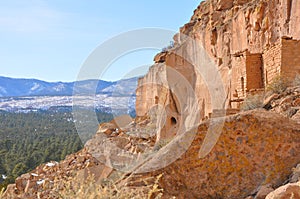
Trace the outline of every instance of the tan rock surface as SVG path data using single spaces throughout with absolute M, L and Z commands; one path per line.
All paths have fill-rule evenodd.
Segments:
M 41 198 L 49 198 L 49 195 L 52 190 L 55 181 L 65 180 L 72 177 L 72 176 L 79 175 L 79 179 L 83 181 L 90 175 L 94 175 L 96 181 L 107 177 L 111 174 L 112 170 L 103 164 L 102 164 L 84 149 L 85 150 L 80 151 L 77 153 L 67 156 L 65 160 L 61 161 L 60 163 L 56 162 L 50 162 L 39 166 L 35 169 L 29 173 L 22 175 L 16 179 L 15 184 L 9 185 L 4 195 L 4 198 L 38 198 L 38 194 Z
M 290 183 L 288 184 L 283 186 L 279 188 L 267 195 L 266 199 L 286 199 L 291 198 L 296 199 L 300 198 L 300 188 L 299 183 Z
M 256 195 L 254 199 L 265 199 L 267 195 L 273 191 L 274 191 L 274 190 L 271 185 L 265 185 L 261 187 Z
M 201 3 L 195 11 L 189 23 L 180 28 L 179 33 L 174 36 L 174 47 L 169 49 L 165 52 L 158 54 L 155 58 L 156 64 L 151 67 L 148 73 L 140 79 L 137 91 L 136 110 L 138 116 L 144 116 L 154 107 L 158 105 L 164 109 L 166 120 L 165 128 L 169 130 L 172 126 L 168 123 L 173 116 L 179 124 L 185 123 L 184 118 L 180 118 L 181 114 L 180 109 L 186 110 L 184 105 L 189 103 L 191 96 L 180 90 L 180 94 L 176 92 L 175 86 L 170 79 L 170 68 L 176 71 L 183 76 L 174 80 L 184 78 L 193 90 L 198 103 L 200 120 L 211 115 L 215 109 L 230 108 L 239 108 L 241 101 L 238 99 L 244 98 L 249 91 L 263 88 L 282 72 L 292 76 L 300 71 L 299 59 L 300 41 L 300 29 L 296 24 L 300 24 L 300 9 L 298 1 L 278 0 L 253 0 L 249 1 L 241 0 L 228 1 L 224 0 L 208 0 Z M 213 89 L 205 78 L 209 79 L 213 82 L 223 84 L 225 95 L 223 101 L 227 101 L 220 108 L 216 104 L 212 101 L 215 97 L 212 93 L 221 92 Z M 215 74 L 209 70 L 202 51 L 202 46 L 209 58 L 219 72 L 222 81 L 217 79 Z M 171 134 L 162 127 L 161 134 L 167 137 Z M 186 97 L 179 104 L 176 100 L 180 95 Z
M 299 123 L 300 123 L 300 108 L 299 104 L 300 96 L 300 91 L 298 86 L 294 87 L 292 87 L 288 88 L 283 92 L 279 94 L 272 94 L 268 97 L 267 95 L 264 104 L 266 109 L 278 113 L 295 121 Z
M 226 108 L 239 108 L 241 100 L 252 90 L 256 91 L 266 86 L 277 75 L 283 71 L 293 75 L 300 71 L 299 59 L 300 41 L 300 3 L 295 0 L 208 0 L 200 3 L 189 22 L 182 27 L 174 37 L 174 45 L 154 58 L 155 63 L 144 77 L 140 78 L 136 95 L 136 112 L 138 116 L 134 122 L 127 116 L 124 121 L 101 124 L 97 133 L 92 140 L 88 141 L 84 150 L 69 156 L 60 163 L 44 164 L 27 174 L 20 176 L 13 185 L 9 185 L 6 193 L 13 198 L 37 198 L 37 192 L 41 192 L 41 198 L 47 198 L 53 180 L 69 177 L 75 172 L 84 178 L 91 172 L 99 180 L 113 175 L 116 169 L 122 169 L 140 158 L 140 154 L 155 151 L 154 156 L 146 160 L 145 164 L 136 168 L 127 168 L 130 178 L 120 181 L 128 187 L 144 186 L 146 179 L 152 179 L 163 173 L 158 185 L 164 190 L 164 197 L 191 198 L 253 198 L 257 193 L 257 198 L 263 197 L 274 187 L 278 187 L 288 179 L 292 168 L 300 162 L 299 88 L 288 93 L 275 95 L 264 101 L 270 112 L 259 110 L 242 113 L 226 118 L 224 125 L 217 125 L 220 118 L 211 119 L 200 124 L 201 120 L 210 117 L 214 118 L 214 113 L 218 111 L 218 116 L 222 116 L 222 110 Z M 271 198 L 290 196 L 299 193 L 299 185 L 289 184 L 269 194 Z M 132 170 L 139 173 L 131 176 Z M 211 123 L 215 125 L 210 131 Z
M 251 111 L 229 117 L 226 119 L 222 133 L 216 144 L 208 155 L 203 158 L 199 158 L 199 152 L 202 144 L 207 133 L 209 122 L 202 124 L 196 129 L 184 135 L 176 137 L 171 143 L 164 148 L 150 161 L 146 164 L 143 169 L 151 168 L 154 169 L 163 162 L 168 165 L 168 161 L 187 140 L 194 131 L 196 133 L 192 143 L 184 154 L 177 160 L 164 168 L 143 176 L 152 176 L 162 173 L 163 175 L 159 185 L 164 189 L 164 193 L 166 198 L 173 196 L 180 198 L 244 198 L 257 192 L 261 186 L 269 184 L 271 186 L 277 187 L 287 180 L 293 167 L 298 163 L 300 156 L 300 129 L 298 124 L 290 120 L 275 113 L 271 113 L 266 111 Z M 135 178 L 132 186 L 138 180 Z
M 129 173 L 133 171 L 140 173 L 120 182 L 126 182 L 126 187 L 138 187 L 143 188 L 147 179 L 155 179 L 157 175 L 163 174 L 159 184 L 164 190 L 164 197 L 169 199 L 172 195 L 181 198 L 243 198 L 250 195 L 254 196 L 258 192 L 256 198 L 262 198 L 271 191 L 272 187 L 277 187 L 288 179 L 292 169 L 300 161 L 300 126 L 295 122 L 277 113 L 260 110 L 256 110 L 227 117 L 220 135 L 217 139 L 216 145 L 212 147 L 207 156 L 201 157 L 200 150 L 203 144 L 209 128 L 213 121 L 220 121 L 220 118 L 212 119 L 203 123 L 197 128 L 191 131 L 178 135 L 171 142 L 156 148 L 156 128 L 155 121 L 147 117 L 137 119 L 131 124 L 121 131 L 117 131 L 116 125 L 109 123 L 101 124 L 97 133 L 86 145 L 83 151 L 70 155 L 61 163 L 51 162 L 40 166 L 31 172 L 23 175 L 18 178 L 15 185 L 10 185 L 7 192 L 10 196 L 19 197 L 35 197 L 38 192 L 46 197 L 50 193 L 53 180 L 63 179 L 73 174 L 78 174 L 81 179 L 86 179 L 90 173 L 94 174 L 96 179 L 104 179 L 114 174 L 116 168 L 121 170 L 139 158 L 141 154 L 155 151 L 154 156 L 147 160 L 145 164 L 137 170 L 133 168 L 127 168 Z M 298 180 L 299 175 L 296 168 L 291 179 Z M 213 135 L 217 134 L 218 129 L 212 128 Z M 277 99 L 278 103 L 287 96 L 282 96 Z M 146 183 L 154 183 L 152 180 Z

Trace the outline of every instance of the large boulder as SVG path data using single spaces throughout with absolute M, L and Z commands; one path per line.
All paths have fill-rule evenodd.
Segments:
M 293 167 L 300 161 L 300 127 L 297 123 L 278 114 L 261 110 L 246 112 L 226 118 L 222 128 L 215 124 L 221 121 L 222 125 L 222 119 L 218 118 L 201 124 L 198 128 L 184 134 L 177 136 L 173 141 L 163 148 L 150 160 L 134 172 L 139 173 L 145 171 L 153 171 L 146 173 L 137 175 L 133 178 L 129 178 L 127 184 L 134 185 L 147 177 L 163 174 L 159 185 L 163 188 L 166 199 L 172 196 L 180 198 L 244 198 L 251 195 L 255 195 L 263 185 L 267 185 L 270 187 L 278 187 L 287 180 Z M 175 158 L 183 147 L 187 149 L 176 161 Z M 208 153 L 201 154 L 202 147 L 206 148 Z M 158 168 L 164 164 L 166 168 Z M 204 141 L 208 146 L 203 146 Z M 217 131 L 221 128 L 221 132 Z

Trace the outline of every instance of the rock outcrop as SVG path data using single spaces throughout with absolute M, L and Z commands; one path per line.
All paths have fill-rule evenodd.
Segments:
M 152 183 L 161 175 L 158 185 L 163 191 L 163 198 L 175 197 L 180 198 L 245 198 L 249 196 L 255 196 L 258 191 L 258 196 L 267 195 L 272 189 L 279 186 L 289 179 L 292 168 L 296 166 L 300 159 L 300 127 L 298 123 L 279 114 L 262 110 L 254 110 L 226 117 L 224 121 L 220 118 L 211 119 L 202 123 L 197 127 L 176 137 L 168 143 L 155 143 L 155 122 L 148 118 L 143 118 L 128 125 L 121 130 L 114 123 L 102 124 L 97 134 L 86 145 L 84 150 L 69 156 L 63 161 L 59 163 L 53 162 L 41 165 L 31 172 L 20 176 L 13 185 L 9 185 L 5 195 L 9 198 L 32 198 L 36 197 L 47 198 L 50 194 L 54 195 L 59 190 L 54 190 L 54 182 L 62 180 L 72 180 L 73 176 L 81 175 L 82 182 L 92 173 L 95 177 L 96 182 L 100 184 L 106 177 L 117 181 L 116 186 L 131 188 L 143 187 Z M 206 138 L 216 136 L 216 143 L 206 142 Z M 209 149 L 207 155 L 201 154 L 203 147 Z M 119 179 L 114 178 L 118 172 L 125 174 Z M 292 179 L 297 180 L 299 176 L 296 172 Z
M 295 198 L 300 198 L 300 188 L 299 183 L 292 183 L 285 185 L 279 188 L 267 195 L 266 199 L 278 199 Z
M 177 133 L 173 130 L 165 130 L 174 128 L 174 122 L 186 127 L 183 114 L 191 110 L 189 106 L 191 97 L 196 101 L 199 111 L 199 121 L 212 115 L 216 109 L 223 109 L 238 108 L 246 95 L 251 91 L 264 89 L 276 76 L 284 74 L 289 77 L 293 77 L 300 72 L 299 56 L 300 46 L 300 29 L 298 25 L 300 21 L 300 3 L 295 0 L 253 0 L 249 1 L 239 0 L 208 0 L 201 3 L 195 11 L 189 23 L 183 26 L 178 34 L 174 36 L 174 46 L 157 55 L 154 60 L 156 62 L 145 76 L 139 80 L 137 93 L 136 110 L 138 116 L 146 115 L 154 107 L 160 106 L 165 114 L 165 123 L 161 126 L 162 131 L 158 137 L 169 137 Z M 187 90 L 194 90 L 192 96 Z M 187 89 L 182 86 L 183 81 L 186 85 Z
M 293 168 L 293 173 L 290 178 L 287 184 L 284 185 L 276 189 L 277 190 L 270 191 L 266 197 L 268 199 L 276 199 L 295 198 L 300 198 L 300 177 L 300 165 L 298 164 L 296 168 Z
M 22 175 L 16 179 L 15 184 L 9 184 L 3 198 L 52 198 L 60 198 L 61 188 L 62 186 L 67 189 L 71 189 L 71 183 L 86 183 L 92 176 L 95 187 L 102 186 L 103 181 L 109 178 L 110 181 L 118 180 L 117 176 L 123 174 L 129 169 L 128 165 L 132 164 L 141 153 L 154 148 L 156 137 L 156 131 L 155 126 L 151 120 L 147 117 L 132 121 L 131 117 L 124 115 L 116 118 L 109 123 L 103 123 L 99 125 L 99 128 L 94 137 L 86 143 L 85 148 L 74 154 L 68 155 L 62 162 L 49 162 L 39 166 L 30 172 Z
M 69 155 L 63 161 L 59 162 L 50 162 L 39 166 L 35 169 L 29 173 L 24 174 L 17 178 L 14 184 L 8 185 L 7 189 L 3 197 L 6 198 L 52 198 L 56 191 L 54 185 L 55 182 L 63 181 L 73 177 L 76 175 L 82 175 L 81 179 L 86 178 L 89 174 L 93 174 L 96 180 L 106 178 L 111 173 L 112 169 L 103 165 L 100 161 L 95 158 L 84 149 L 74 154 Z
M 297 87 L 290 87 L 285 90 L 285 91 L 278 94 L 277 93 L 273 94 L 266 98 L 265 102 L 264 103 L 264 107 L 269 110 L 280 114 L 297 122 L 300 123 L 300 86 L 295 86 Z
M 182 135 L 178 136 L 165 147 L 160 150 L 152 159 L 139 169 L 146 170 L 150 168 L 153 170 L 163 162 L 167 167 L 147 174 L 141 174 L 128 179 L 127 185 L 135 186 L 148 176 L 154 176 L 159 174 L 163 174 L 159 185 L 164 189 L 164 197 L 169 198 L 173 196 L 177 198 L 244 198 L 251 195 L 255 195 L 259 191 L 262 186 L 278 187 L 289 178 L 292 168 L 296 166 L 300 159 L 300 128 L 299 124 L 278 114 L 261 110 L 256 110 L 227 117 L 222 129 L 215 129 L 209 133 L 209 126 L 220 119 L 213 119 L 199 125 L 199 127 Z M 221 133 L 215 145 L 206 157 L 201 158 L 201 149 L 204 145 L 206 136 L 214 136 L 217 130 L 221 130 Z M 174 155 L 178 152 L 178 148 L 187 147 L 186 152 L 175 161 L 170 163 Z M 183 145 L 192 138 L 192 143 L 188 147 Z
M 139 86 L 136 93 L 136 109 L 137 117 L 134 121 L 129 117 L 120 117 L 109 123 L 101 124 L 94 138 L 89 140 L 82 151 L 69 156 L 60 163 L 52 162 L 40 166 L 31 172 L 20 176 L 13 185 L 9 185 L 5 195 L 9 198 L 47 198 L 53 190 L 53 181 L 72 177 L 72 173 L 82 175 L 84 180 L 89 173 L 94 174 L 98 183 L 107 178 L 114 180 L 115 186 L 133 189 L 154 183 L 163 198 L 265 198 L 277 198 L 298 194 L 299 184 L 289 184 L 272 192 L 277 188 L 287 182 L 294 183 L 299 180 L 299 172 L 290 178 L 291 171 L 300 161 L 300 94 L 299 87 L 289 88 L 283 93 L 272 95 L 264 101 L 264 109 L 238 113 L 230 116 L 225 115 L 235 113 L 240 104 L 248 93 L 255 93 L 263 90 L 277 75 L 284 74 L 292 78 L 300 69 L 299 61 L 300 39 L 300 3 L 295 0 L 208 0 L 201 3 L 188 23 L 181 28 L 179 33 L 174 36 L 174 45 L 154 57 L 155 63 L 144 77 L 139 80 Z M 125 174 L 116 179 L 119 173 Z

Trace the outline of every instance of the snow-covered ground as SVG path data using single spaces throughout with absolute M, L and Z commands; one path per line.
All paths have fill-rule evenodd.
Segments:
M 98 110 L 102 110 L 107 112 L 107 110 L 126 110 L 124 109 L 133 110 L 135 107 L 135 97 L 123 96 L 112 96 L 104 94 L 93 96 L 47 96 L 25 97 L 12 97 L 0 98 L 0 110 L 14 112 L 24 112 L 42 110 L 49 110 L 50 108 L 61 107 L 68 107 L 72 108 L 74 106 L 82 108 L 94 108 Z
M 4 174 L 1 175 L 1 176 L 3 180 L 7 179 L 7 176 Z

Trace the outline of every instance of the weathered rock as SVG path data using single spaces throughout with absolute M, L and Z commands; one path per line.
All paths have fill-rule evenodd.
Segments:
M 300 97 L 298 98 L 295 100 L 294 99 L 293 106 L 299 106 L 300 108 Z
M 167 52 L 161 52 L 163 53 L 158 53 L 154 58 L 154 62 L 157 63 L 161 63 L 165 62 L 165 58 L 167 54 Z
M 297 91 L 298 87 L 290 87 L 284 92 L 280 94 L 273 94 L 267 97 L 264 101 L 264 108 L 268 109 L 268 110 L 276 112 L 284 116 L 292 119 L 296 121 L 296 122 L 300 122 L 299 111 L 300 108 L 298 104 L 299 102 L 300 96 Z
M 270 108 L 271 106 L 271 102 L 279 98 L 281 96 L 279 94 L 275 93 L 269 96 L 265 99 L 264 100 L 263 104 L 265 108 Z
M 101 164 L 93 166 L 89 167 L 88 167 L 78 171 L 77 176 L 78 179 L 82 179 L 83 180 L 88 178 L 92 175 L 93 176 L 95 181 L 100 181 L 108 177 L 113 171 L 113 169 L 102 164 Z
M 300 110 L 298 110 L 296 114 L 293 115 L 291 119 L 295 120 L 296 122 L 300 123 Z
M 25 179 L 24 179 L 20 177 L 18 177 L 15 182 L 16 186 L 17 189 L 21 191 L 24 191 L 27 184 L 27 181 L 29 180 Z
M 300 158 L 300 126 L 296 123 L 278 114 L 260 110 L 256 111 L 252 111 L 228 117 L 225 122 L 219 138 L 216 144 L 207 156 L 200 158 L 199 152 L 207 134 L 209 126 L 209 122 L 201 124 L 198 128 L 183 135 L 179 135 L 169 144 L 158 152 L 156 156 L 141 168 L 145 170 L 158 168 L 158 170 L 144 175 L 144 176 L 152 176 L 162 173 L 163 175 L 159 185 L 164 189 L 164 193 L 166 198 L 173 196 L 180 198 L 244 198 L 257 192 L 261 186 L 269 184 L 271 186 L 277 187 L 287 180 L 290 174 L 291 169 L 297 164 Z M 169 162 L 183 146 L 194 133 L 191 144 L 180 158 L 173 162 Z M 164 169 L 159 169 L 158 165 L 166 164 Z
M 218 0 L 217 5 L 216 3 L 217 9 L 218 11 L 222 10 L 226 10 L 232 8 L 233 6 L 233 1 L 229 0 L 231 1 L 225 0 Z
M 290 183 L 288 184 L 283 186 L 279 188 L 267 195 L 266 199 L 282 199 L 295 198 L 300 198 L 300 188 L 299 183 Z
M 150 149 L 154 146 L 156 135 L 153 133 L 151 128 L 155 128 L 151 122 L 146 118 L 143 118 L 148 122 L 140 122 L 140 119 L 137 119 L 135 123 L 131 123 L 130 125 L 127 125 L 127 131 L 122 133 L 115 133 L 116 129 L 112 134 L 108 136 L 104 133 L 99 132 L 90 140 L 85 144 L 85 149 L 96 158 L 100 162 L 108 167 L 123 171 L 127 171 L 127 168 L 132 164 L 139 158 L 139 154 L 144 152 L 146 149 Z
M 261 187 L 260 188 L 254 199 L 265 199 L 267 195 L 273 191 L 274 191 L 274 190 L 271 185 L 264 185 Z
M 49 192 L 51 189 L 54 180 L 60 181 L 58 180 L 66 179 L 72 175 L 78 174 L 79 178 L 83 181 L 90 175 L 94 175 L 95 180 L 100 180 L 110 175 L 111 169 L 102 164 L 90 154 L 86 152 L 86 148 L 74 154 L 72 154 L 66 157 L 67 158 L 59 163 L 55 162 L 50 162 L 39 166 L 31 172 L 26 174 L 22 175 L 16 179 L 15 184 L 9 185 L 8 188 L 4 194 L 4 198 L 49 198 Z
M 299 88 L 288 93 L 273 96 L 265 100 L 265 105 L 273 111 L 292 118 L 292 121 L 275 113 L 258 110 L 227 117 L 224 125 L 218 125 L 227 112 L 226 108 L 238 109 L 245 96 L 249 93 L 261 92 L 280 72 L 292 78 L 300 69 L 299 60 L 300 40 L 300 5 L 298 1 L 284 0 L 209 0 L 201 2 L 190 21 L 181 28 L 179 33 L 174 36 L 174 44 L 154 58 L 155 63 L 144 77 L 140 79 L 136 94 L 136 112 L 138 116 L 134 123 L 129 116 L 116 118 L 114 122 L 101 124 L 97 133 L 92 140 L 88 141 L 84 150 L 68 156 L 58 164 L 52 166 L 42 165 L 32 171 L 35 175 L 27 174 L 19 177 L 14 185 L 9 185 L 5 194 L 9 194 L 12 198 L 37 198 L 39 189 L 44 188 L 39 194 L 40 198 L 48 198 L 53 180 L 69 179 L 76 172 L 81 180 L 93 173 L 97 181 L 114 174 L 116 168 L 121 170 L 140 158 L 140 154 L 154 149 L 156 153 L 137 169 L 129 168 L 129 172 L 138 172 L 121 182 L 128 186 L 144 186 L 146 179 L 154 179 L 163 173 L 158 185 L 164 190 L 164 197 L 193 198 L 251 198 L 257 193 L 256 198 L 263 198 L 274 187 L 278 187 L 289 178 L 291 169 L 300 161 L 300 134 Z M 296 195 L 299 189 L 298 184 L 289 184 L 267 195 L 272 198 Z M 215 118 L 199 124 L 201 120 L 209 117 Z M 293 181 L 299 177 L 294 173 Z
M 31 189 L 35 186 L 37 186 L 37 185 L 36 181 L 27 180 L 26 186 L 24 190 L 25 193 L 28 193 L 30 189 Z
M 12 195 L 15 194 L 16 190 L 17 190 L 16 185 L 17 184 L 9 184 L 6 189 L 5 193 L 4 193 L 3 197 L 5 197 L 9 198 L 11 194 Z
M 300 179 L 300 165 L 299 163 L 296 167 L 296 168 L 293 169 L 293 173 L 289 181 L 290 183 L 294 183 L 299 181 Z
M 288 104 L 290 104 L 291 105 L 294 99 L 294 97 L 292 96 L 288 96 L 284 98 L 280 101 L 279 105 Z
M 176 70 L 180 75 L 171 78 L 176 80 L 185 79 L 193 90 L 200 108 L 199 114 L 200 120 L 210 116 L 214 109 L 233 108 L 239 108 L 243 99 L 250 90 L 258 91 L 265 88 L 278 74 L 284 74 L 292 78 L 300 71 L 299 53 L 300 47 L 299 34 L 300 28 L 295 25 L 300 23 L 300 5 L 297 1 L 277 0 L 253 0 L 249 1 L 243 0 L 228 1 L 224 0 L 208 0 L 201 3 L 188 23 L 181 28 L 179 33 L 174 36 L 174 47 L 156 56 L 156 64 L 152 66 L 147 74 L 139 80 L 139 85 L 137 90 L 136 111 L 138 116 L 147 115 L 152 108 L 159 106 L 163 110 L 165 125 L 161 127 L 161 137 L 169 137 L 175 134 L 171 124 L 172 118 L 176 119 L 177 124 L 185 123 L 181 110 L 190 110 L 186 105 L 190 103 L 191 96 L 186 93 L 180 81 L 177 86 L 171 79 L 170 71 Z M 215 90 L 211 87 L 208 78 L 215 84 L 220 82 L 225 91 L 223 102 L 216 103 L 212 102 L 217 97 L 212 94 L 216 93 L 222 93 L 219 88 Z M 216 79 L 217 75 L 209 69 L 206 55 L 219 72 L 220 80 Z M 223 104 L 223 107 L 215 107 L 219 104 Z M 288 111 L 290 107 L 281 107 Z M 186 99 L 179 99 L 182 95 Z M 205 54 L 200 50 L 205 49 Z M 181 86 L 182 90 L 176 88 Z
M 116 124 L 112 123 L 102 123 L 101 125 L 100 123 L 97 133 L 103 134 L 101 133 L 103 133 L 107 135 L 110 135 L 116 130 L 117 126 Z
M 115 117 L 114 117 L 113 121 L 111 123 L 115 124 L 117 127 L 117 128 L 122 130 L 122 129 L 126 128 L 129 124 L 133 122 L 133 118 L 132 120 L 131 116 L 127 115 L 123 115 Z

